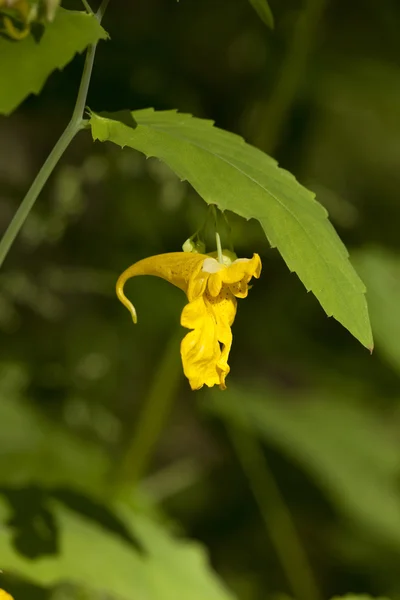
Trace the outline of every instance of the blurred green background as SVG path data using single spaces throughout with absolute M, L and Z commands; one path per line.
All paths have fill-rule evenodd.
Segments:
M 316 600 L 350 592 L 400 598 L 400 137 L 400 4 L 394 0 L 270 0 L 276 29 L 269 31 L 246 0 L 146 0 L 135 2 L 111 1 L 103 23 L 112 39 L 99 45 L 88 100 L 93 111 L 170 107 L 212 120 L 269 153 L 317 195 L 350 252 L 350 258 L 366 284 L 376 347 L 372 356 L 324 312 L 266 240 L 259 225 L 229 214 L 236 252 L 240 257 L 260 253 L 264 271 L 245 301 L 239 301 L 226 393 L 215 389 L 192 392 L 180 369 L 179 341 L 185 332 L 178 324 L 185 296 L 164 281 L 139 277 L 126 286 L 140 316 L 136 328 L 114 294 L 114 284 L 121 271 L 141 257 L 176 250 L 203 223 L 206 204 L 162 164 L 130 150 L 91 142 L 90 133 L 81 133 L 67 151 L 39 199 L 0 274 L 0 551 L 1 585 L 21 599 L 123 598 L 122 573 L 135 573 L 130 600 L 211 600 L 229 597 L 201 589 L 200 579 L 188 584 L 194 596 L 173 587 L 193 561 L 192 550 L 203 567 L 204 558 L 191 546 L 170 550 L 163 537 L 170 530 L 200 542 L 207 550 L 212 567 L 239 600 L 281 599 Z M 78 56 L 63 72 L 53 73 L 39 97 L 31 97 L 9 118 L 0 120 L 0 226 L 3 231 L 71 114 L 84 59 Z M 150 577 L 159 578 L 160 591 L 148 596 L 140 591 L 143 545 L 154 558 Z M 150 456 L 144 456 L 146 437 L 160 425 L 162 432 Z M 132 549 L 132 562 L 122 556 L 122 541 Z

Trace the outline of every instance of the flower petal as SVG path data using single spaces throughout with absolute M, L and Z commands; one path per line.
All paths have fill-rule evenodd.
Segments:
M 258 254 L 254 254 L 251 259 L 238 259 L 229 266 L 224 269 L 221 273 L 222 282 L 230 285 L 241 281 L 244 279 L 247 283 L 253 277 L 259 278 L 261 271 L 261 261 Z
M 127 280 L 134 276 L 143 275 L 151 275 L 163 278 L 187 293 L 191 279 L 201 268 L 207 256 L 199 254 L 179 252 L 158 255 L 146 258 L 137 262 L 123 272 L 119 278 L 116 285 L 116 292 L 119 299 L 128 309 L 131 313 L 134 322 L 137 322 L 136 312 L 134 307 L 124 294 L 124 286 Z
M 186 335 L 181 344 L 181 353 L 184 372 L 190 383 L 192 389 L 200 389 L 204 384 L 210 387 L 218 383 L 222 390 L 226 388 L 225 379 L 230 370 L 228 359 L 232 341 L 231 326 L 234 320 L 236 312 L 236 300 L 226 286 L 216 298 L 206 294 L 198 298 L 184 307 L 181 318 L 181 325 L 194 330 Z
M 202 270 L 203 262 L 205 261 L 201 261 L 196 267 L 190 277 L 187 290 L 187 296 L 190 303 L 204 293 L 209 275 Z
M 190 385 L 193 390 L 199 389 L 205 384 L 210 387 L 221 382 L 217 368 L 217 363 L 221 356 L 221 352 L 217 337 L 217 332 L 214 318 L 211 312 L 207 307 L 203 295 L 184 307 L 181 318 L 181 323 L 183 326 L 193 330 L 185 336 L 181 343 L 181 354 L 184 372 L 189 381 Z
M 237 303 L 235 298 L 231 293 L 229 289 L 225 287 L 221 291 L 217 297 L 206 296 L 206 304 L 208 302 L 213 313 L 216 325 L 216 333 L 219 344 L 220 344 L 221 354 L 217 363 L 217 368 L 220 378 L 220 388 L 226 390 L 225 379 L 230 370 L 228 363 L 229 355 L 232 343 L 232 334 L 231 329 L 236 313 Z
M 221 271 L 213 274 L 209 276 L 208 281 L 207 287 L 208 291 L 211 296 L 216 297 L 220 294 L 222 286 L 222 275 L 221 275 L 223 271 Z
M 253 276 L 257 278 L 260 276 L 261 270 L 261 261 L 258 254 L 254 254 L 252 259 L 238 259 L 235 261 L 228 267 L 221 272 L 221 277 L 223 284 L 229 286 L 230 290 L 234 296 L 241 298 L 247 297 L 248 293 L 248 284 Z
M 228 286 L 232 294 L 238 298 L 246 298 L 248 294 L 248 290 L 249 288 L 248 283 L 244 278 L 242 281 L 232 284 Z

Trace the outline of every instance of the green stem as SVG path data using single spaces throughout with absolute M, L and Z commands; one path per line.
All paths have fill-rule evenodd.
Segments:
M 99 22 L 101 22 L 107 7 L 109 3 L 109 0 L 102 0 L 101 4 L 96 14 L 96 18 L 97 18 Z
M 228 430 L 236 453 L 248 480 L 259 509 L 266 529 L 281 563 L 296 600 L 320 600 L 320 594 L 314 576 L 291 515 L 267 462 L 259 442 L 249 433 L 232 426 Z
M 76 102 L 70 123 L 75 123 L 80 124 L 82 123 L 87 97 L 93 67 L 97 44 L 89 46 L 86 55 L 83 72 L 79 88 Z
M 87 1 L 88 0 L 82 0 L 82 2 L 88 14 L 94 14 L 94 13 L 89 4 Z
M 306 0 L 304 9 L 297 19 L 286 55 L 280 70 L 280 76 L 264 113 L 263 118 L 265 125 L 258 128 L 258 134 L 253 142 L 265 151 L 271 153 L 279 140 L 288 113 L 296 97 L 300 84 L 304 79 L 309 57 L 314 45 L 319 25 L 325 5 L 325 0 Z
M 66 128 L 43 165 L 14 216 L 0 242 L 0 267 L 6 257 L 10 248 L 24 223 L 41 191 L 59 160 L 74 137 L 79 129 L 76 124 L 71 121 Z
M 71 119 L 40 170 L 10 223 L 0 242 L 0 266 L 2 265 L 14 241 L 17 236 L 43 188 L 63 154 L 77 133 L 84 128 L 86 124 L 83 117 L 92 70 L 97 44 L 97 43 L 88 48 L 79 89 L 75 106 Z M 103 0 L 96 16 L 100 23 L 103 16 L 109 0 Z
M 217 209 L 215 205 L 211 205 L 212 215 L 213 213 L 215 232 L 216 244 L 218 259 L 219 262 L 223 264 L 223 260 L 222 247 L 220 235 L 218 229 L 218 216 Z
M 175 332 L 166 346 L 164 353 L 153 377 L 152 384 L 144 403 L 141 414 L 135 425 L 133 435 L 124 455 L 121 465 L 114 477 L 114 489 L 120 489 L 126 484 L 135 487 L 146 471 L 157 443 L 170 413 L 181 379 L 182 370 L 179 351 L 179 341 L 181 337 L 181 330 L 179 334 Z
M 218 257 L 218 261 L 223 264 L 223 258 L 221 241 L 219 232 L 217 230 L 215 233 L 216 238 L 216 242 Z

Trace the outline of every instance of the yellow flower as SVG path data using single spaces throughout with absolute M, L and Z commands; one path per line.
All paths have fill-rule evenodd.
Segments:
M 261 261 L 258 254 L 254 254 L 252 259 L 237 259 L 229 265 L 221 264 L 213 256 L 183 252 L 174 252 L 150 257 L 139 261 L 124 271 L 117 281 L 116 290 L 118 298 L 129 310 L 135 323 L 137 318 L 135 309 L 124 293 L 124 285 L 129 278 L 139 275 L 153 275 L 163 278 L 181 289 L 186 293 L 189 303 L 184 307 L 181 317 L 181 325 L 191 330 L 181 342 L 181 354 L 184 372 L 193 390 L 200 389 L 204 384 L 210 387 L 218 383 L 221 389 L 226 389 L 225 379 L 229 372 L 228 358 L 232 342 L 231 328 L 236 314 L 236 298 L 245 298 L 248 293 L 248 284 L 252 277 L 259 278 L 261 270 Z
M 5 591 L 1 589 L 0 590 L 0 600 L 13 600 L 12 596 Z

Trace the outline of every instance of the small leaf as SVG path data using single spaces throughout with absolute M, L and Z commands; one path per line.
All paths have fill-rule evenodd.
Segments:
M 333 316 L 355 336 L 362 344 L 371 349 L 373 344 L 365 295 L 365 287 L 350 263 L 346 249 L 327 218 L 327 212 L 315 199 L 313 193 L 301 186 L 291 174 L 279 168 L 274 160 L 259 150 L 244 142 L 241 137 L 214 127 L 212 122 L 171 111 L 155 112 L 152 108 L 131 113 L 137 127 L 129 127 L 120 121 L 92 113 L 90 122 L 93 138 L 102 141 L 109 140 L 121 146 L 129 146 L 142 152 L 148 157 L 152 156 L 163 160 L 182 180 L 187 179 L 208 204 L 217 204 L 221 210 L 230 210 L 248 219 L 255 218 L 259 220 L 272 247 L 277 247 L 291 271 L 295 271 L 307 289 L 313 292 L 328 315 Z
M 71 61 L 75 54 L 83 51 L 87 46 L 107 37 L 107 34 L 93 15 L 89 15 L 84 12 L 70 11 L 59 8 L 54 21 L 46 26 L 40 41 L 36 41 L 32 34 L 20 42 L 14 42 L 0 37 L 0 114 L 8 115 L 31 93 L 38 94 L 52 71 L 63 68 Z
M 274 18 L 271 10 L 267 1 L 268 0 L 248 0 L 261 19 L 267 26 L 273 29 L 274 25 Z

